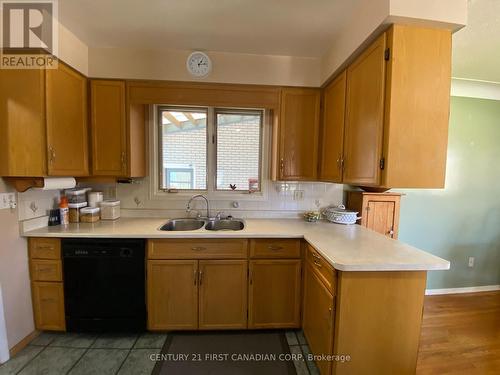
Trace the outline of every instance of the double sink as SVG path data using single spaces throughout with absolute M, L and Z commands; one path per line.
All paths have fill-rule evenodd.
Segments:
M 159 230 L 166 231 L 187 231 L 198 230 L 203 227 L 207 230 L 214 231 L 227 230 L 238 231 L 244 229 L 245 225 L 243 220 L 239 219 L 234 219 L 230 218 L 226 219 L 208 219 L 186 218 L 180 218 L 176 219 L 172 219 L 166 222 Z

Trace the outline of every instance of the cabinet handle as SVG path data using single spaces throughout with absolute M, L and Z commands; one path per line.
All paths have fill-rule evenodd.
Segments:
M 206 247 L 198 246 L 196 247 L 192 247 L 191 250 L 195 251 L 199 251 L 206 250 Z
M 53 246 L 49 245 L 40 245 L 36 246 L 37 249 L 42 250 L 53 250 L 54 248 Z
M 122 151 L 121 156 L 121 163 L 124 168 L 126 165 L 126 155 L 124 151 Z
M 387 234 L 389 234 L 392 238 L 394 234 L 394 230 L 392 229 L 390 229 Z
M 278 251 L 283 249 L 283 247 L 281 246 L 273 245 L 269 245 L 268 248 L 269 250 Z
M 51 145 L 49 148 L 49 163 L 51 163 L 55 162 L 56 156 L 55 150 Z
M 43 298 L 39 301 L 44 302 L 55 302 L 57 301 L 53 298 Z
M 252 285 L 253 283 L 253 274 L 252 270 L 249 270 L 249 284 Z
M 194 284 L 196 287 L 197 283 L 198 275 L 198 271 L 196 270 L 194 270 Z
M 201 287 L 202 283 L 203 276 L 203 272 L 201 269 L 199 272 L 199 284 Z
M 318 255 L 319 254 L 314 253 L 311 253 L 313 257 L 319 260 L 322 258 Z
M 282 157 L 280 160 L 280 173 L 282 177 L 284 173 L 284 167 L 285 165 L 284 160 Z
M 40 268 L 36 271 L 44 273 L 45 272 L 50 272 L 53 270 L 50 268 Z
M 322 266 L 319 262 L 320 261 L 314 260 L 314 264 L 319 268 L 323 267 Z

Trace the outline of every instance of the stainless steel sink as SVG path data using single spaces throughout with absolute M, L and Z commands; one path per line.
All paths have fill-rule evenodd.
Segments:
M 197 230 L 202 228 L 205 224 L 205 220 L 189 218 L 185 218 L 181 219 L 172 219 L 166 222 L 159 230 L 166 231 L 184 231 Z
M 213 231 L 228 230 L 238 231 L 244 229 L 245 224 L 244 224 L 243 220 L 237 219 L 217 219 L 213 220 L 209 220 L 205 226 L 205 229 Z

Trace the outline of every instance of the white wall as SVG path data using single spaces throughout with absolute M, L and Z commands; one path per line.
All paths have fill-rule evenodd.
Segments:
M 209 76 L 201 81 L 212 82 L 297 86 L 320 86 L 319 80 L 320 60 L 316 58 L 309 58 L 217 52 L 210 51 L 209 55 L 213 63 L 213 70 Z M 158 50 L 143 50 L 112 48 L 89 48 L 89 77 L 165 80 L 188 81 L 200 80 L 193 77 L 187 72 L 185 62 L 191 51 L 162 49 Z
M 7 340 L 10 349 L 34 330 L 34 326 L 32 310 L 27 249 L 27 243 L 26 239 L 19 236 L 18 210 L 4 209 L 0 211 L 0 282 L 2 289 L 5 318 L 7 329 Z M 13 191 L 6 185 L 0 177 L 0 192 Z

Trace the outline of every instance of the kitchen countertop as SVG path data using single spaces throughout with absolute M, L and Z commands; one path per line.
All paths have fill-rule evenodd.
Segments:
M 193 231 L 171 232 L 159 231 L 159 227 L 165 223 L 166 219 L 122 218 L 115 221 L 102 221 L 91 224 L 83 223 L 70 225 L 66 227 L 58 226 L 41 228 L 25 232 L 21 234 L 26 237 L 87 238 L 244 238 L 303 238 L 307 241 L 336 269 L 342 271 L 395 271 L 428 270 L 446 270 L 450 268 L 450 262 L 399 241 L 394 240 L 358 225 L 340 225 L 323 221 L 315 223 L 308 223 L 299 219 L 251 219 L 245 220 L 245 228 L 240 231 L 210 231 L 203 229 Z

